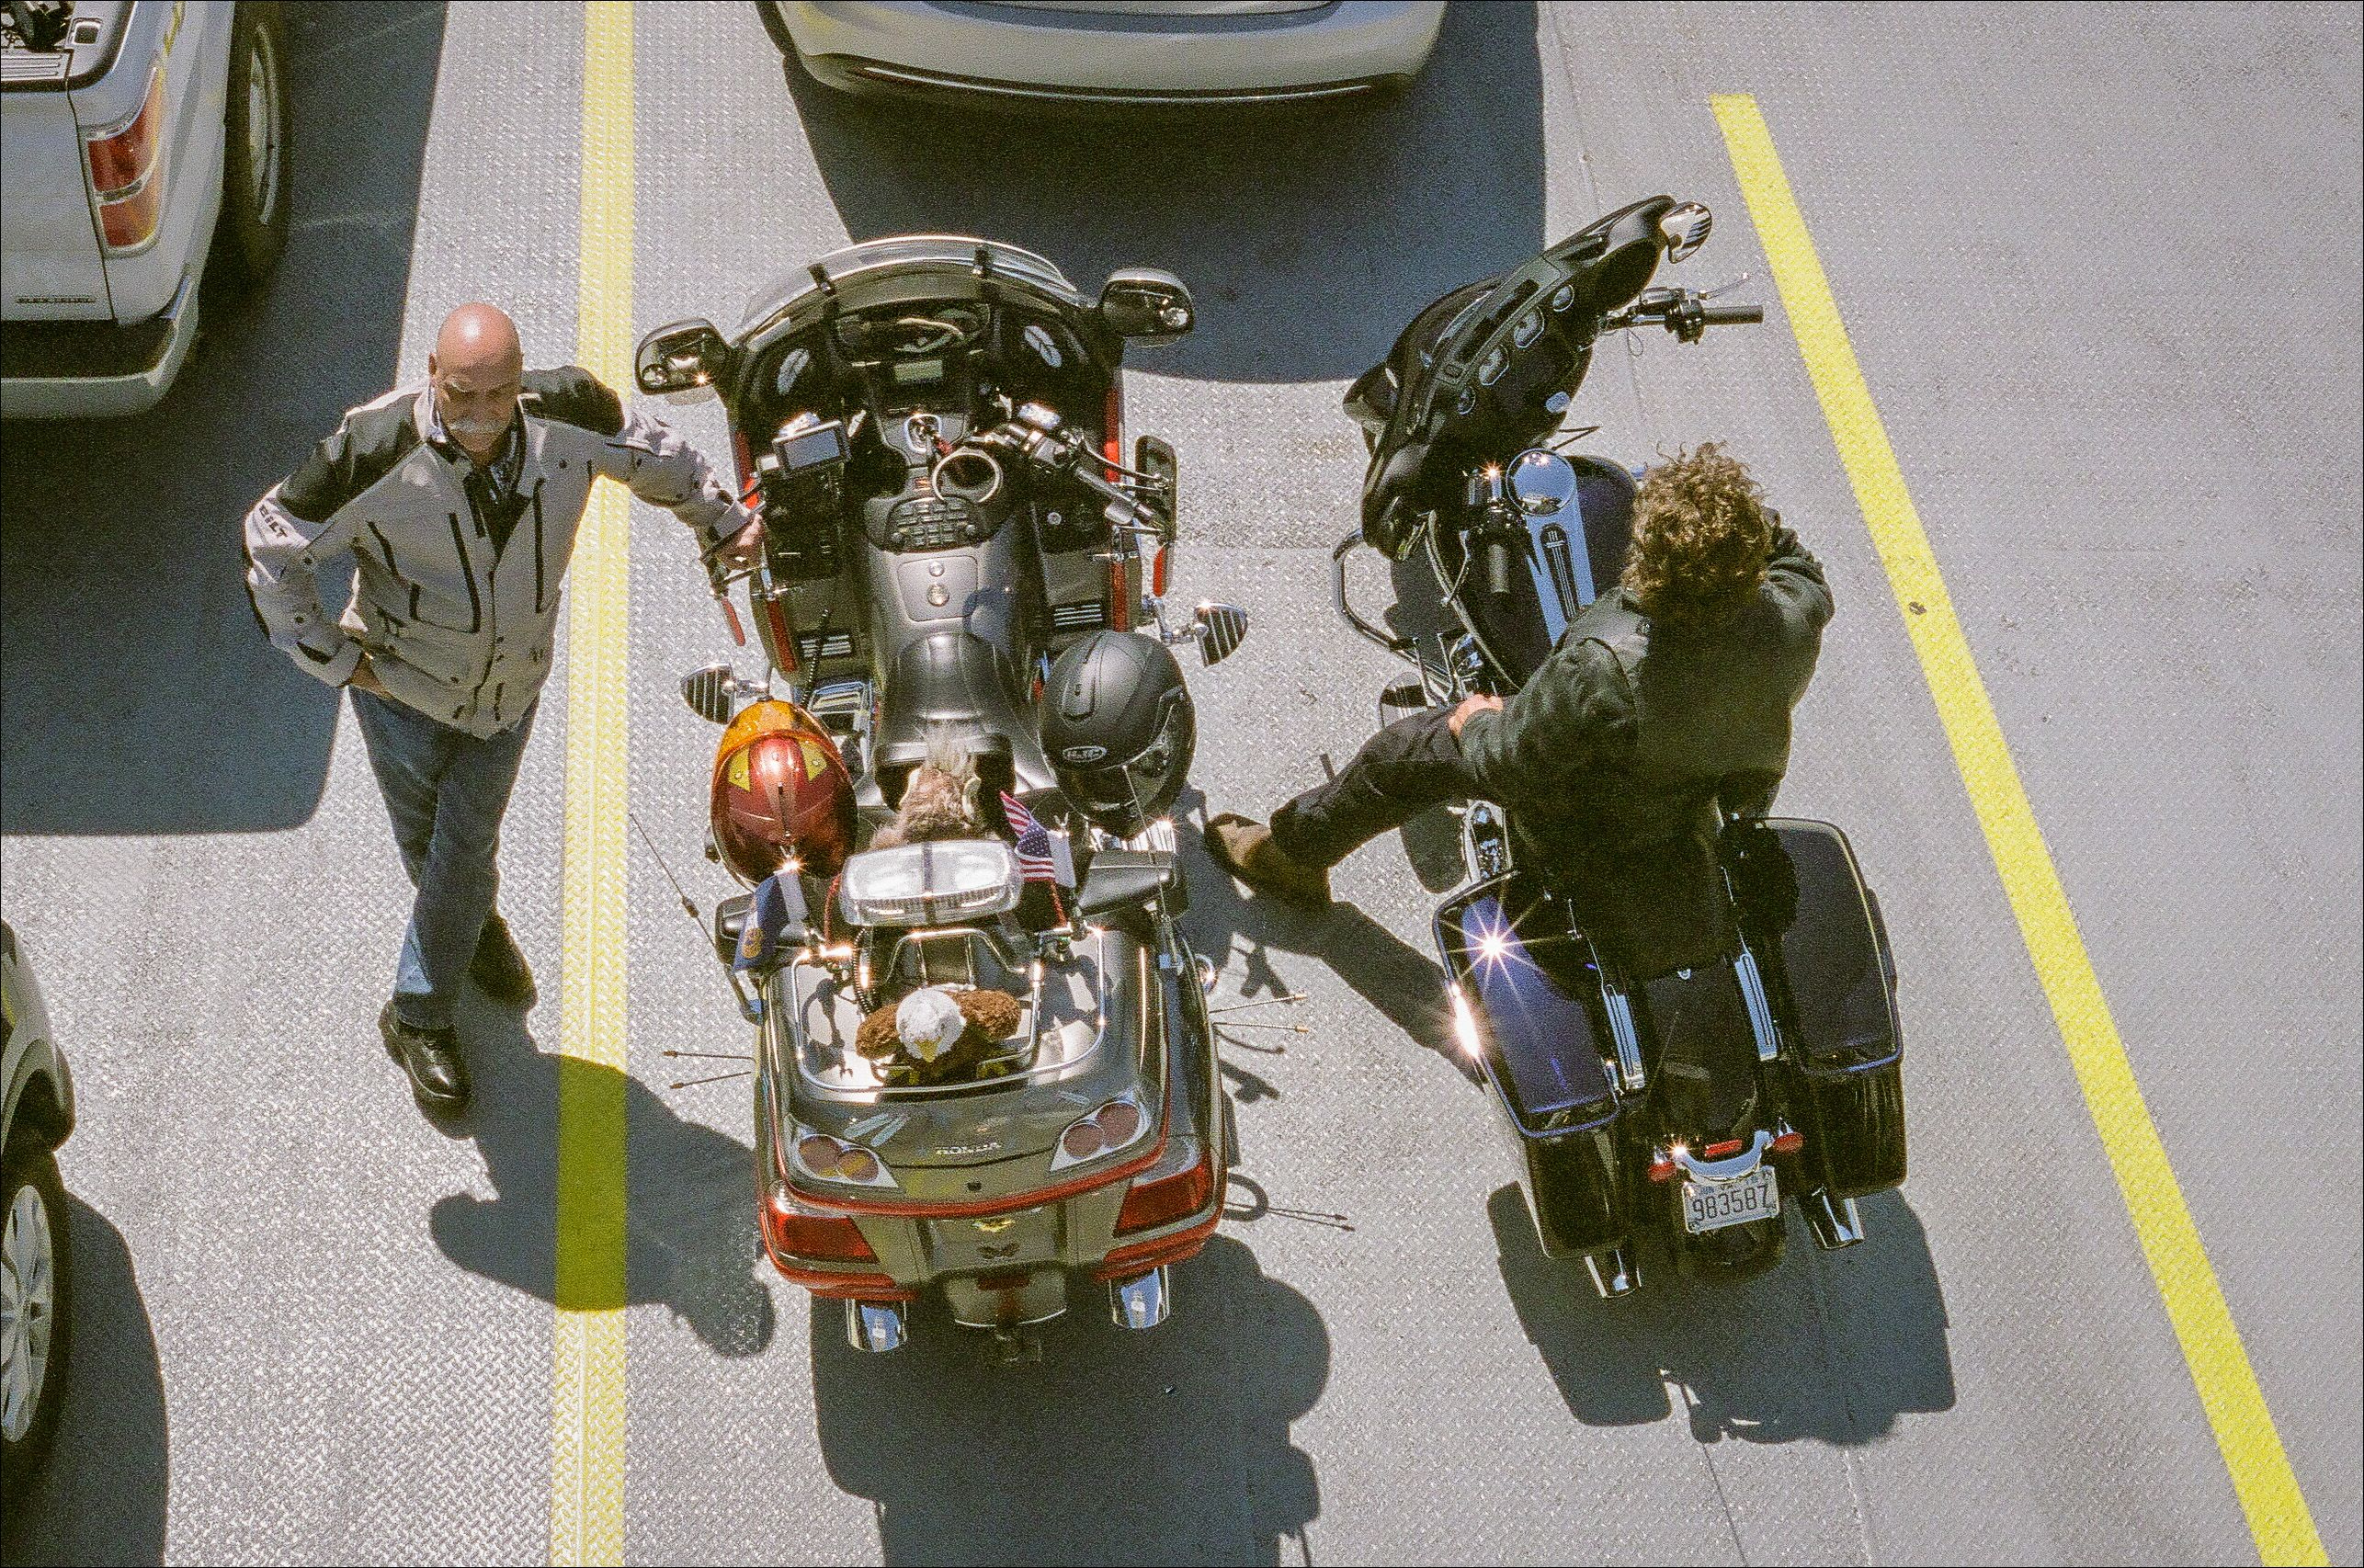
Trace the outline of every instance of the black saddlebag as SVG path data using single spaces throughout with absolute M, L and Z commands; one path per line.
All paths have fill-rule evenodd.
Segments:
M 1554 1256 L 1593 1252 L 1625 1241 L 1632 1199 L 1616 1150 L 1619 1095 L 1603 1056 L 1611 1038 L 1598 974 L 1588 946 L 1574 934 L 1565 903 L 1546 898 L 1515 876 L 1483 884 L 1446 903 L 1436 915 L 1436 938 L 1455 989 L 1454 1021 L 1458 1046 L 1471 1055 L 1506 1112 L 1543 1251 Z
M 1832 824 L 1774 817 L 1726 834 L 1726 858 L 1750 948 L 1756 952 L 1804 1090 L 1797 1110 L 1807 1140 L 1806 1157 L 1820 1172 L 1833 1197 L 1857 1197 L 1893 1187 L 1906 1176 L 1906 1142 L 1901 1074 L 1903 1046 L 1893 961 L 1877 899 L 1865 883 L 1846 835 Z

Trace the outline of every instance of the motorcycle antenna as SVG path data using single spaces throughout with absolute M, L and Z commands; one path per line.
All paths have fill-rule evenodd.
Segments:
M 696 904 L 684 891 L 636 813 L 628 808 L 628 816 L 672 887 L 682 908 L 703 936 L 704 922 Z

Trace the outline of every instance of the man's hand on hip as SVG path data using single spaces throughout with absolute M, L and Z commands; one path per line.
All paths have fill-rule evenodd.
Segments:
M 1472 714 L 1485 710 L 1501 710 L 1504 705 L 1501 698 L 1485 695 L 1472 695 L 1464 699 L 1449 715 L 1448 722 L 1450 733 L 1458 740 L 1466 722 Z
M 391 699 L 391 695 L 377 676 L 369 656 L 365 653 L 346 683 L 349 687 L 369 692 L 374 695 Z

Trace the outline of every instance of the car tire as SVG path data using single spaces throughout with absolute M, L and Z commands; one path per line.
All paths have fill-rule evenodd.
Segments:
M 44 1148 L 12 1150 L 0 1187 L 0 1289 L 6 1300 L 5 1355 L 38 1351 L 38 1364 L 24 1369 L 30 1387 L 0 1386 L 0 1488 L 12 1495 L 38 1470 L 54 1435 L 64 1389 L 71 1321 L 71 1257 L 69 1216 L 53 1153 Z M 0 1372 L 13 1386 L 18 1367 Z M 38 1276 L 45 1263 L 46 1281 Z M 39 1307 L 38 1320 L 28 1310 Z
M 233 18 L 228 76 L 222 200 L 214 237 L 212 265 L 238 287 L 259 287 L 275 269 L 287 244 L 290 227 L 290 131 L 284 20 L 277 0 L 240 0 Z

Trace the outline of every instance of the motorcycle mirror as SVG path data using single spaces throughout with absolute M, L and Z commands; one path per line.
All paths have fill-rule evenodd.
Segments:
M 1559 514 L 1577 499 L 1577 478 L 1570 460 L 1555 452 L 1539 448 L 1521 451 L 1507 467 L 1505 489 L 1522 513 L 1533 517 L 1549 517 Z
M 731 352 L 717 328 L 703 318 L 689 318 L 657 328 L 642 338 L 635 355 L 635 381 L 641 391 L 649 394 L 695 398 L 709 393 L 728 370 Z
M 1696 253 L 1704 244 L 1712 229 L 1712 217 L 1708 208 L 1695 201 L 1686 201 L 1673 208 L 1660 218 L 1658 228 L 1669 263 L 1679 263 Z
M 1106 326 L 1119 335 L 1149 347 L 1170 343 L 1187 335 L 1195 324 L 1195 311 L 1188 290 L 1176 276 L 1161 268 L 1124 268 L 1109 275 L 1101 291 L 1097 308 Z
M 1249 627 L 1248 612 L 1238 607 L 1222 603 L 1201 602 L 1194 612 L 1192 628 L 1203 665 L 1212 665 L 1234 653 L 1244 641 Z
M 714 664 L 688 673 L 681 678 L 681 693 L 688 706 L 702 718 L 718 724 L 728 724 L 733 717 L 733 702 L 736 683 L 730 666 L 725 664 Z

